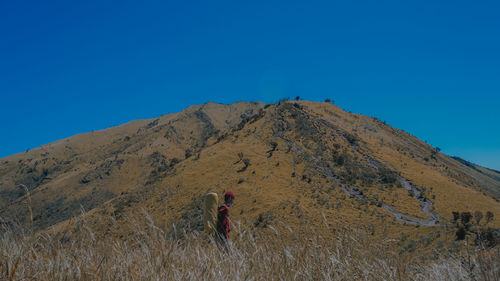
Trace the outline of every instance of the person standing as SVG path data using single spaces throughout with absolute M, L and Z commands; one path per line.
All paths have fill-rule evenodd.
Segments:
M 224 197 L 224 204 L 220 206 L 218 210 L 217 227 L 217 232 L 220 239 L 225 242 L 229 239 L 230 226 L 229 213 L 229 207 L 231 207 L 233 203 L 235 197 L 233 192 L 229 190 L 225 192 Z

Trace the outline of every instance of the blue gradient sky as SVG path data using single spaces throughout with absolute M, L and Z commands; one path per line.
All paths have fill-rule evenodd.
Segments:
M 409 132 L 450 154 L 500 170 L 500 5 L 498 1 L 262 1 L 155 1 L 143 1 L 139 3 L 123 1 L 0 1 L 0 115 L 2 127 L 0 131 L 0 158 L 79 133 L 102 129 L 136 119 L 150 118 L 209 101 L 229 103 L 241 100 L 273 102 L 282 97 L 299 95 L 305 99 L 321 101 L 328 97 L 346 110 L 377 117 L 396 127 Z

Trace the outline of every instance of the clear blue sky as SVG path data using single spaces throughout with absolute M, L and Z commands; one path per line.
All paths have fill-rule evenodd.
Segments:
M 209 101 L 231 103 L 239 100 L 273 102 L 282 97 L 299 95 L 308 100 L 331 98 L 344 109 L 386 120 L 388 124 L 407 131 L 450 154 L 496 169 L 500 169 L 500 8 L 499 1 L 289 1 L 120 1 L 0 1 L 0 116 L 2 123 L 0 133 L 0 158 L 79 133 L 115 126 L 136 119 L 150 118 Z

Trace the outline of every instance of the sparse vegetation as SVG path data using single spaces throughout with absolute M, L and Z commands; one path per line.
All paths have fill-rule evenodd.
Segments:
M 278 145 L 276 142 L 271 142 L 270 145 L 271 145 L 271 149 L 265 152 L 268 153 L 268 157 L 267 155 L 268 158 L 272 157 L 273 153 L 276 149 Z
M 158 152 L 153 152 L 149 157 L 150 167 L 153 169 L 149 175 L 148 179 L 145 184 L 148 185 L 152 184 L 166 177 L 168 171 L 170 171 L 174 166 L 180 162 L 180 160 L 174 157 L 168 161 L 166 157 L 162 154 Z
M 394 171 L 390 170 L 386 168 L 380 168 L 378 171 L 379 177 L 379 181 L 384 184 L 392 185 L 392 184 L 396 183 L 397 179 L 397 173 Z
M 246 170 L 250 164 L 250 160 L 247 158 L 243 158 L 241 161 L 243 162 L 244 166 L 236 172 L 240 173 L 246 171 Z
M 456 230 L 456 240 L 465 240 L 469 236 L 473 236 L 475 244 L 481 247 L 487 247 L 489 248 L 497 246 L 500 242 L 500 229 L 489 227 L 488 224 L 493 217 L 492 213 L 488 211 L 487 214 L 487 218 L 482 225 L 481 222 L 483 216 L 481 211 L 475 211 L 474 216 L 469 212 L 452 212 L 453 218 L 452 222 Z M 490 218 L 488 220 L 488 214 L 490 214 Z

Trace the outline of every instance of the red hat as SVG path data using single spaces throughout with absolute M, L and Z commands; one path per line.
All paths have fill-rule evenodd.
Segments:
M 227 192 L 226 190 L 224 197 L 225 201 L 227 201 L 230 199 L 228 198 L 234 199 L 235 197 L 233 192 L 229 190 Z

